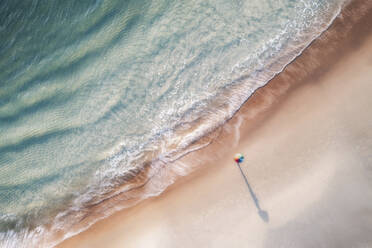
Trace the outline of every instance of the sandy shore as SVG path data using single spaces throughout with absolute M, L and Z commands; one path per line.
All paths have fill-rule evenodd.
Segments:
M 219 137 L 208 147 L 188 155 L 176 163 L 196 164 L 201 168 L 179 180 L 160 196 L 145 201 L 132 208 L 121 211 L 97 223 L 86 231 L 63 242 L 57 247 L 163 247 L 359 247 L 372 247 L 372 44 L 372 1 L 354 1 L 325 33 L 318 39 L 299 57 L 265 87 L 260 89 L 219 132 Z M 249 188 L 232 159 L 236 151 L 245 154 L 246 159 L 241 166 L 248 179 Z

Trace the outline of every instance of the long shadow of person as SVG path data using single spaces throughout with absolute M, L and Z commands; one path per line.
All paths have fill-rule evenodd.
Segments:
M 249 183 L 247 178 L 242 170 L 239 162 L 237 162 L 238 168 L 239 168 L 242 175 L 245 181 L 246 185 L 247 185 L 252 198 L 253 198 L 255 204 L 258 211 L 258 213 L 261 218 L 264 222 L 268 222 L 269 220 L 269 216 L 267 212 L 267 211 L 261 209 L 260 204 L 259 206 L 259 201 Z

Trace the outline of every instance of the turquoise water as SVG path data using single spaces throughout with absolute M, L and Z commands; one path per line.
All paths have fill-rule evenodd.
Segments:
M 168 161 L 173 161 L 183 154 L 200 146 L 189 146 L 229 118 L 251 94 L 279 72 L 328 26 L 342 6 L 342 0 L 255 0 L 245 1 L 199 0 L 183 1 L 161 0 L 93 0 L 82 1 L 30 0 L 2 0 L 0 4 L 0 244 L 5 247 L 50 246 L 56 232 L 62 235 L 59 240 L 78 232 L 95 221 L 119 209 L 115 207 L 95 212 L 95 217 L 85 224 L 75 228 L 88 214 L 90 209 L 116 194 L 118 186 L 122 186 L 120 192 L 127 191 L 144 183 L 126 183 L 145 168 L 149 170 L 147 181 L 152 180 L 145 192 L 130 195 L 126 206 L 125 199 L 121 202 L 124 207 L 161 192 L 173 181 L 160 176 Z

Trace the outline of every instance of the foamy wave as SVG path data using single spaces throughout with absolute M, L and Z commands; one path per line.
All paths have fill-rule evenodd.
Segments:
M 193 165 L 177 162 L 179 158 L 189 153 L 207 146 L 219 135 L 214 131 L 232 117 L 249 97 L 259 88 L 263 86 L 284 69 L 286 65 L 294 59 L 317 37 L 330 25 L 341 9 L 342 3 L 328 6 L 326 13 L 314 13 L 313 10 L 317 8 L 316 3 L 308 3 L 314 5 L 304 9 L 302 15 L 317 16 L 313 22 L 301 24 L 289 21 L 284 30 L 261 46 L 255 54 L 251 54 L 245 59 L 235 64 L 231 71 L 232 80 L 228 82 L 211 95 L 195 103 L 179 118 L 174 126 L 157 130 L 149 141 L 136 145 L 130 150 L 123 149 L 124 145 L 119 145 L 106 161 L 103 167 L 99 168 L 89 182 L 89 186 L 65 206 L 65 208 L 54 214 L 52 222 L 29 229 L 22 229 L 24 225 L 21 220 L 10 216 L 3 216 L 1 220 L 12 221 L 22 230 L 16 232 L 12 230 L 0 233 L 3 247 L 31 247 L 35 246 L 44 247 L 54 246 L 63 240 L 84 230 L 99 220 L 108 216 L 119 210 L 130 207 L 147 198 L 159 195 L 178 178 L 187 174 L 194 169 Z M 239 133 L 236 131 L 236 143 L 239 139 Z M 242 40 L 242 44 L 249 41 Z

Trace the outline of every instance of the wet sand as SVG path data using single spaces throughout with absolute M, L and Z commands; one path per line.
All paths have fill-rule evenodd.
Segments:
M 207 148 L 188 154 L 173 166 L 191 165 L 200 168 L 180 179 L 160 196 L 146 200 L 134 207 L 119 212 L 97 223 L 86 231 L 63 242 L 59 247 L 245 247 L 372 247 L 372 154 L 372 1 L 354 1 L 336 20 L 333 25 L 300 56 L 266 86 L 257 91 L 231 120 L 218 131 L 219 137 Z M 236 152 L 243 153 L 246 158 L 241 167 L 247 178 L 247 184 L 232 159 Z

